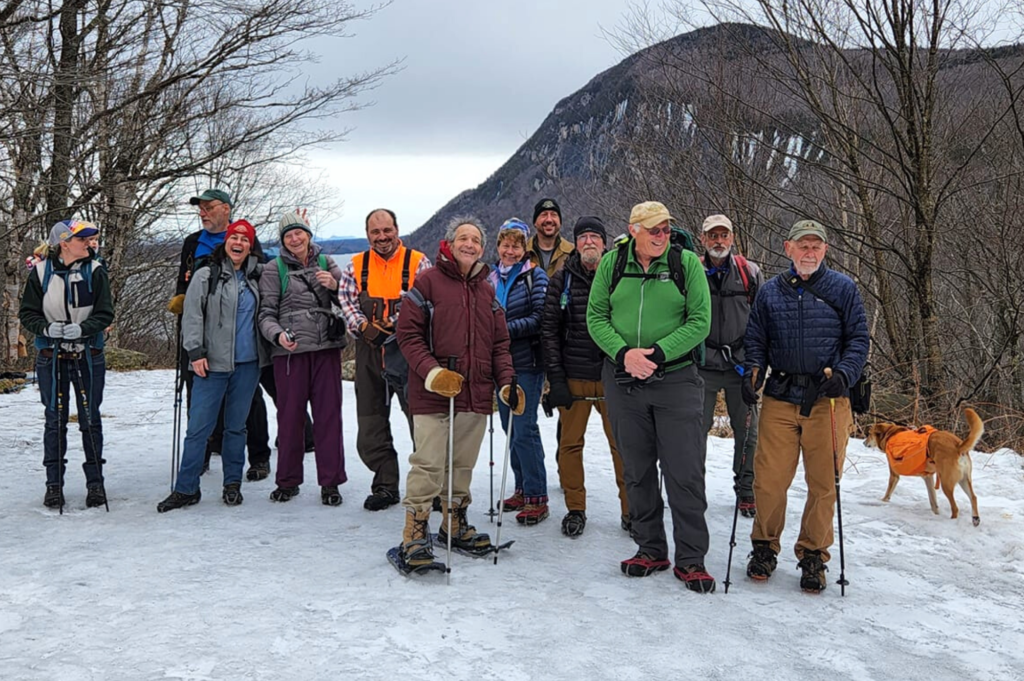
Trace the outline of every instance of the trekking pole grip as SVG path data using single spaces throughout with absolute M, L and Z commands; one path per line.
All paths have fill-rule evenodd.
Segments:
M 516 374 L 513 374 L 510 384 L 509 396 L 510 418 L 514 416 L 513 412 L 518 406 L 518 378 Z
M 448 357 L 447 362 L 447 366 L 448 370 L 452 371 L 456 371 L 458 357 L 453 355 Z

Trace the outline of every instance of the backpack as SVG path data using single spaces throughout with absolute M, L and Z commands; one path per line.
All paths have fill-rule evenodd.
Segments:
M 279 255 L 276 259 L 281 289 L 281 296 L 283 297 L 288 285 L 288 281 L 290 278 L 288 275 L 287 266 L 283 261 L 283 260 Z M 326 256 L 322 253 L 318 255 L 318 266 L 325 271 L 329 271 L 329 267 Z
M 328 300 L 331 307 L 327 308 L 312 308 L 311 311 L 319 311 L 327 316 L 327 337 L 329 342 L 340 342 L 344 345 L 346 341 L 346 329 L 343 319 L 334 313 L 333 306 L 337 297 L 329 295 Z M 281 290 L 281 297 L 279 301 L 284 298 L 289 278 L 287 266 L 280 256 L 276 258 Z M 317 259 L 319 268 L 324 271 L 329 271 L 329 266 L 326 255 L 320 253 Z M 316 292 L 307 281 L 307 286 L 316 298 Z

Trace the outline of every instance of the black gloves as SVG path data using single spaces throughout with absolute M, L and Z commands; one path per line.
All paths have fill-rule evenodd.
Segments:
M 741 382 L 741 394 L 743 402 L 749 407 L 751 407 L 757 404 L 759 400 L 759 395 L 751 380 L 744 376 Z
M 571 408 L 573 401 L 573 397 L 566 382 L 559 381 L 551 382 L 548 395 L 548 404 L 553 408 L 558 407 Z
M 819 386 L 818 395 L 832 398 L 836 398 L 844 396 L 847 390 L 846 380 L 841 372 L 834 371 L 831 377 L 824 380 Z

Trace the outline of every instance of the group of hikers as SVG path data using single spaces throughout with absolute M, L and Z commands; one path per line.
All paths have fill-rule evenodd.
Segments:
M 668 569 L 692 591 L 710 593 L 716 582 L 704 566 L 710 540 L 706 523 L 705 456 L 718 394 L 723 390 L 734 437 L 733 467 L 737 512 L 753 520 L 747 577 L 764 581 L 776 570 L 788 494 L 802 453 L 808 495 L 795 548 L 804 591 L 825 589 L 838 477 L 853 424 L 848 391 L 862 375 L 870 340 L 861 297 L 852 279 L 827 267 L 828 230 L 813 219 L 794 223 L 783 245 L 791 267 L 766 282 L 759 267 L 734 251 L 734 225 L 726 215 L 710 215 L 699 229 L 702 257 L 664 204 L 649 200 L 632 207 L 624 236 L 614 242 L 599 216 L 577 218 L 569 240 L 562 236 L 562 210 L 554 198 L 542 198 L 534 207 L 532 225 L 513 217 L 496 230 L 497 261 L 487 265 L 488 230 L 471 216 L 452 219 L 433 259 L 402 244 L 395 212 L 377 208 L 365 218 L 369 248 L 341 268 L 315 244 L 305 212 L 287 212 L 278 223 L 279 255 L 267 262 L 251 223 L 232 219 L 232 199 L 226 191 L 212 188 L 193 198 L 203 227 L 185 239 L 171 311 L 179 317 L 181 375 L 189 407 L 186 433 L 172 493 L 156 506 L 160 513 L 196 504 L 210 455 L 219 451 L 223 470 L 222 501 L 231 506 L 241 504 L 246 449 L 249 482 L 269 477 L 271 451 L 263 389 L 276 404 L 278 459 L 272 501 L 285 503 L 301 492 L 304 453 L 314 451 L 322 504 L 338 507 L 346 477 L 342 428 L 341 351 L 348 335 L 355 339 L 356 449 L 374 478 L 363 508 L 378 512 L 401 502 L 405 512 L 399 555 L 409 568 L 433 565 L 435 540 L 475 553 L 494 550 L 489 536 L 469 524 L 472 474 L 495 402 L 508 439 L 515 491 L 499 503 L 527 527 L 549 518 L 548 479 L 537 411 L 558 414 L 556 467 L 566 506 L 560 529 L 569 538 L 583 535 L 588 519 L 583 460 L 584 436 L 592 408 L 601 416 L 618 488 L 622 527 L 637 544 L 636 554 L 620 562 L 623 574 L 638 578 Z M 83 439 L 88 507 L 105 504 L 101 412 L 104 372 L 103 337 L 114 316 L 106 268 L 96 254 L 96 226 L 71 219 L 55 225 L 25 288 L 19 319 L 36 336 L 38 381 L 45 410 L 46 507 L 63 508 L 68 395 L 76 396 Z M 389 418 L 396 397 L 414 440 L 402 497 L 400 465 Z M 670 509 L 674 551 L 670 556 L 664 521 L 664 498 Z M 443 517 L 432 536 L 429 519 L 438 506 Z

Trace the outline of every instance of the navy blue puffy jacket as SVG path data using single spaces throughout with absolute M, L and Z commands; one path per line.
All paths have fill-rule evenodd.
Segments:
M 769 365 L 773 371 L 765 387 L 765 395 L 796 404 L 801 404 L 804 389 L 799 380 L 786 380 L 786 374 L 808 375 L 816 382 L 821 382 L 826 366 L 843 374 L 849 387 L 860 378 L 867 359 L 870 341 L 863 304 L 856 284 L 847 276 L 822 265 L 808 281 L 817 293 L 843 311 L 843 317 L 827 303 L 801 288 L 795 288 L 788 282 L 795 274 L 792 270 L 771 279 L 758 291 L 748 322 L 745 339 L 747 369 L 758 367 L 762 374 Z
M 518 371 L 541 371 L 543 367 L 540 348 L 541 324 L 545 298 L 549 280 L 544 269 L 530 265 L 530 269 L 520 271 L 508 292 L 505 308 L 506 321 L 511 341 L 510 350 L 514 368 Z M 490 276 L 493 282 L 498 275 L 496 265 Z M 527 285 L 527 277 L 532 277 L 532 287 Z

